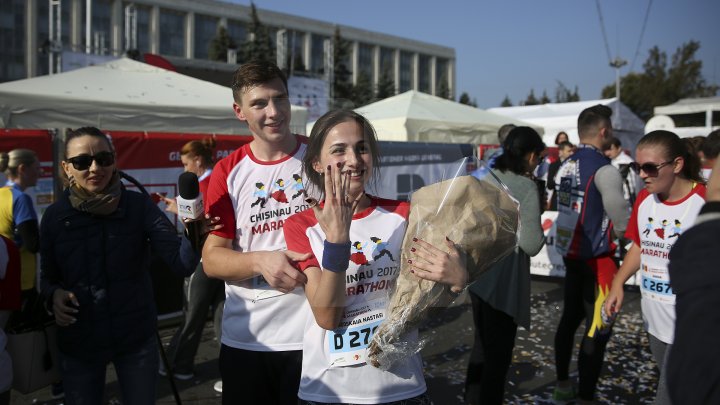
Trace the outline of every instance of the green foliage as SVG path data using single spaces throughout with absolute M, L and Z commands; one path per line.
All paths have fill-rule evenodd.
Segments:
M 669 67 L 666 53 L 656 46 L 650 49 L 648 57 L 643 66 L 644 72 L 640 73 L 631 72 L 621 78 L 620 85 L 621 101 L 643 120 L 648 120 L 653 114 L 653 110 L 655 106 L 671 104 L 683 98 L 703 97 L 714 96 L 717 92 L 719 86 L 707 84 L 701 73 L 702 67 L 702 61 L 696 60 L 695 55 L 700 46 L 699 42 L 691 41 L 677 48 L 673 56 Z M 603 87 L 602 98 L 615 97 L 615 83 Z
M 578 86 L 575 86 L 574 92 L 571 92 L 564 84 L 564 83 L 558 80 L 557 82 L 557 86 L 555 90 L 555 102 L 560 103 L 573 102 L 580 101 Z
M 461 104 L 468 105 L 473 107 L 477 107 L 477 103 L 475 99 L 471 100 L 470 97 L 467 92 L 463 92 L 460 96 L 459 100 L 457 101 Z
M 211 41 L 209 45 L 208 52 L 209 59 L 215 61 L 227 62 L 227 53 L 228 49 L 233 49 L 237 47 L 234 41 L 229 35 L 225 27 L 219 26 L 215 37 Z
M 368 75 L 364 72 L 360 72 L 358 75 L 357 81 L 355 85 L 352 89 L 352 95 L 351 99 L 355 106 L 358 107 L 366 105 L 373 101 L 373 90 L 371 81 Z
M 272 44 L 268 29 L 263 25 L 259 19 L 255 5 L 251 1 L 251 21 L 249 27 L 249 33 L 248 40 L 243 44 L 242 51 L 242 61 L 261 60 L 276 63 L 276 56 Z
M 376 99 L 383 99 L 394 96 L 396 93 L 396 89 L 395 84 L 393 78 L 389 69 L 384 69 L 382 73 L 379 78 L 375 95 Z
M 333 37 L 333 60 L 334 66 L 333 97 L 330 108 L 346 108 L 351 107 L 353 95 L 352 73 L 348 66 L 350 63 L 350 42 L 344 39 L 341 35 L 339 27 L 336 27 Z
M 528 106 L 533 105 L 537 105 L 540 103 L 539 102 L 534 93 L 534 89 L 531 89 L 526 99 L 522 104 Z
M 551 101 L 547 95 L 547 94 L 546 90 L 543 90 L 543 93 L 541 98 L 539 101 L 540 104 L 546 104 L 551 102 Z
M 503 100 L 500 105 L 502 107 L 509 107 L 513 106 L 513 105 L 507 94 Z

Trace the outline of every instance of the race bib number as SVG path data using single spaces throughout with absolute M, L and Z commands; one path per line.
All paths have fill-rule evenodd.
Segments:
M 372 323 L 356 327 L 352 327 L 344 330 L 336 330 L 327 332 L 328 347 L 331 360 L 331 366 L 338 367 L 366 363 L 366 349 L 373 337 L 375 332 L 382 321 L 378 321 Z
M 675 304 L 675 295 L 672 290 L 667 270 L 654 268 L 643 265 L 641 288 L 642 296 L 647 299 L 666 304 Z

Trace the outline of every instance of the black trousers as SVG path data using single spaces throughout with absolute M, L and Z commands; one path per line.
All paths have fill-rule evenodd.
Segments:
M 584 400 L 593 400 L 596 386 L 602 368 L 605 348 L 612 333 L 595 333 L 591 339 L 588 335 L 588 331 L 592 325 L 597 291 L 597 271 L 613 271 L 606 268 L 597 268 L 598 264 L 594 261 L 576 260 L 564 258 L 566 269 L 564 292 L 564 305 L 562 314 L 555 337 L 555 355 L 557 380 L 567 380 L 569 376 L 569 368 L 574 342 L 575 333 L 584 319 L 586 325 L 578 356 L 578 396 Z
M 185 304 L 183 321 L 171 340 L 167 352 L 167 356 L 174 373 L 188 374 L 193 373 L 194 359 L 198 350 L 204 327 L 208 317 L 209 310 L 224 298 L 224 281 L 207 277 L 200 262 L 193 274 L 185 280 Z M 215 324 L 216 337 L 220 338 L 220 324 Z
M 465 388 L 465 397 L 466 403 L 471 405 L 502 404 L 503 400 L 507 372 L 511 363 L 517 328 L 516 324 L 511 316 L 492 307 L 483 300 L 471 292 L 473 315 L 475 329 L 474 344 L 470 356 L 467 372 Z
M 264 352 L 257 352 L 233 348 L 223 344 L 220 351 L 219 364 L 223 384 L 222 405 L 279 405 L 296 404 L 300 380 L 302 364 L 302 351 Z

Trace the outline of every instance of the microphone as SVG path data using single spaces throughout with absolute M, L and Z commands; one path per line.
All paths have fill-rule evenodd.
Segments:
M 194 250 L 198 253 L 202 251 L 202 246 L 204 242 L 204 207 L 202 195 L 200 195 L 198 177 L 194 173 L 188 172 L 184 172 L 179 176 L 178 183 L 179 194 L 176 198 L 179 218 L 182 220 L 186 228 L 186 234 Z
M 204 218 L 204 208 L 202 196 L 199 190 L 198 176 L 190 172 L 184 172 L 179 177 L 178 184 L 179 194 L 176 198 L 178 211 L 178 216 L 183 220 L 190 221 Z

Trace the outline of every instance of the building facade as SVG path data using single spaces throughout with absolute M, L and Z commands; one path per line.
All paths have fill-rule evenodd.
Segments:
M 0 82 L 38 76 L 61 70 L 57 58 L 63 51 L 98 55 L 121 56 L 129 49 L 160 55 L 177 64 L 220 67 L 221 63 L 210 61 L 208 48 L 220 25 L 225 28 L 236 44 L 243 44 L 249 37 L 250 7 L 213 0 L 0 0 Z M 322 77 L 327 60 L 324 44 L 333 37 L 337 26 L 342 37 L 350 43 L 350 56 L 348 62 L 354 84 L 363 73 L 375 87 L 382 78 L 392 78 L 397 93 L 414 90 L 436 95 L 444 91 L 451 100 L 455 98 L 455 49 L 447 47 L 272 11 L 256 9 L 262 24 L 269 29 L 273 43 L 279 32 L 284 39 L 281 46 L 289 55 L 291 73 Z

